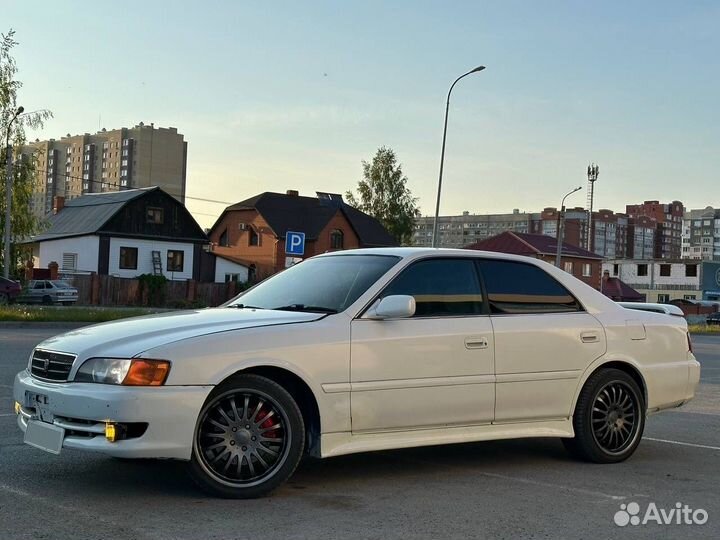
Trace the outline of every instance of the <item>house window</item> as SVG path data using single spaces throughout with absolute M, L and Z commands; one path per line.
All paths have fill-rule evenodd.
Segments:
M 138 248 L 132 247 L 120 247 L 119 256 L 119 268 L 122 269 L 137 270 Z
M 590 263 L 584 263 L 582 266 L 582 276 L 585 277 L 590 277 L 592 274 L 592 268 Z
M 643 276 L 647 276 L 648 274 L 648 265 L 646 264 L 638 264 L 637 267 L 637 275 L 642 277 Z
M 174 250 L 168 250 L 167 255 L 167 271 L 172 272 L 182 272 L 184 265 L 184 251 Z
M 67 271 L 65 270 L 73 271 L 77 270 L 77 259 L 78 255 L 75 253 L 63 253 L 62 260 L 62 270 Z
M 619 264 L 613 264 L 613 275 L 616 276 L 619 274 Z
M 694 300 L 696 299 L 696 295 L 692 294 L 687 294 L 682 297 L 686 300 Z
M 163 224 L 164 220 L 164 211 L 162 208 L 152 207 L 147 207 L 147 223 L 156 224 Z
M 343 249 L 343 239 L 344 235 L 342 231 L 338 229 L 334 229 L 330 234 L 330 249 Z
M 259 246 L 260 244 L 260 238 L 257 232 L 254 228 L 255 227 L 250 226 L 248 230 L 249 230 L 249 245 L 252 246 Z
M 664 294 L 660 293 L 662 294 L 658 294 L 658 303 L 669 303 L 670 298 L 669 295 L 670 294 Z
M 685 276 L 688 277 L 697 277 L 698 273 L 697 272 L 697 265 L 695 264 L 687 264 L 685 268 Z
M 228 232 L 226 228 L 221 234 L 219 238 L 219 245 L 224 247 L 228 247 L 229 245 L 228 236 Z
M 236 273 L 226 273 L 225 276 L 225 283 L 232 282 L 242 283 L 241 277 L 241 275 Z
M 573 262 L 571 261 L 568 261 L 564 262 L 564 268 L 565 272 L 572 274 L 573 270 Z
M 671 265 L 669 264 L 661 264 L 660 267 L 660 276 L 665 277 L 669 277 L 671 274 Z

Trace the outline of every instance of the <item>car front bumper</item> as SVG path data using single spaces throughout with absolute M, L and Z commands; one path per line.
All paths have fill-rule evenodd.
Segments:
M 24 433 L 30 420 L 39 420 L 66 429 L 62 444 L 63 448 L 73 448 L 104 453 L 112 456 L 131 458 L 168 458 L 189 460 L 191 456 L 193 435 L 197 417 L 204 402 L 213 386 L 181 386 L 133 387 L 86 383 L 48 383 L 34 378 L 25 370 L 16 375 L 13 390 L 14 399 L 20 406 L 17 412 L 17 424 Z M 109 422 L 121 424 L 148 425 L 140 436 L 110 442 L 105 436 L 105 425 Z M 42 397 L 39 404 L 37 396 Z

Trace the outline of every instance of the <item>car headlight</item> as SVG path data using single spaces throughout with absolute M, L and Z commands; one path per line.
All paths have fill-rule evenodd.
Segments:
M 74 382 L 90 382 L 106 384 L 143 386 L 158 386 L 164 384 L 170 369 L 170 362 L 163 360 L 133 359 L 91 358 L 82 364 L 74 378 Z

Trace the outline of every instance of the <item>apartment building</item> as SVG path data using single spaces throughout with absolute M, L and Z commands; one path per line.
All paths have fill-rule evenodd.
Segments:
M 158 186 L 184 204 L 186 185 L 187 143 L 175 127 L 157 128 L 152 124 L 146 125 L 141 122 L 134 127 L 99 131 L 95 134 L 67 135 L 58 140 L 36 141 L 25 146 L 22 151 L 25 160 L 32 154 L 36 159 L 36 174 L 31 204 L 33 212 L 41 217 L 52 210 L 53 197 L 59 196 L 69 200 L 85 194 Z
M 449 216 L 439 216 L 438 221 L 438 247 L 449 248 L 461 248 L 475 242 L 492 237 L 505 231 L 512 231 L 522 233 L 531 232 L 531 225 L 540 215 L 521 212 L 516 208 L 512 213 L 476 215 L 466 211 L 461 215 Z M 412 237 L 412 245 L 427 247 L 432 246 L 432 239 L 434 218 L 431 216 L 416 218 L 414 233 Z
M 647 301 L 664 303 L 679 299 L 692 300 L 720 300 L 720 262 L 703 261 L 661 260 L 632 260 L 622 259 L 605 261 L 602 265 L 603 272 L 608 271 L 610 276 L 618 278 L 645 296 Z
M 682 252 L 682 230 L 684 210 L 683 202 L 675 201 L 665 204 L 652 200 L 639 204 L 626 206 L 626 213 L 629 218 L 636 219 L 643 216 L 654 219 L 656 223 L 656 229 L 654 251 L 654 258 L 661 259 L 680 259 Z
M 682 257 L 690 259 L 713 260 L 720 260 L 720 210 L 709 206 L 704 209 L 691 210 L 685 213 L 682 229 Z

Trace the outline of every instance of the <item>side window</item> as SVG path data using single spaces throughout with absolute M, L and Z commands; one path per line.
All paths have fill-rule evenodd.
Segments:
M 433 317 L 475 315 L 483 313 L 482 295 L 473 259 L 431 259 L 414 263 L 397 277 L 384 292 L 382 296 L 397 295 L 412 295 L 416 301 L 416 310 L 415 317 Z
M 511 261 L 485 260 L 479 263 L 485 286 L 491 313 L 498 314 L 526 314 L 568 312 L 581 311 L 581 307 L 572 295 L 559 283 L 540 268 L 533 265 Z

